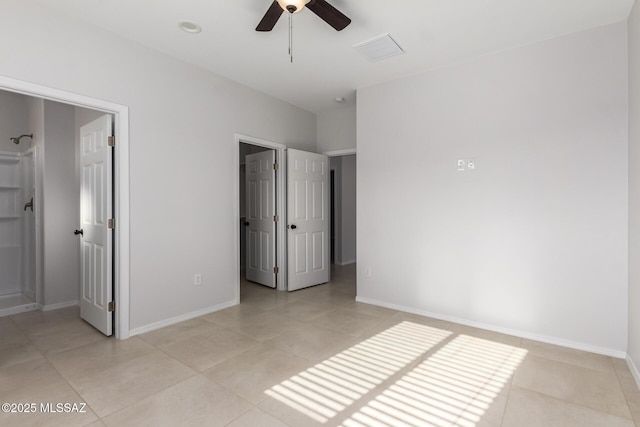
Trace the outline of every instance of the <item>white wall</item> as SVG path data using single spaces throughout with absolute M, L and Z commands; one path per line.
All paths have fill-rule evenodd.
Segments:
M 17 145 L 10 141 L 10 137 L 18 137 L 23 134 L 29 134 L 33 132 L 27 127 L 27 109 L 26 96 L 0 90 L 0 151 L 24 151 L 30 147 L 32 141 L 28 138 L 22 138 L 20 144 Z
M 358 291 L 359 299 L 408 308 L 412 310 L 593 350 L 622 356 L 627 349 L 627 75 L 626 24 L 620 23 L 504 52 L 386 84 L 358 91 Z M 478 168 L 472 172 L 456 172 L 456 159 L 474 157 Z M 371 267 L 371 278 L 364 275 L 366 267 Z
M 629 82 L 629 177 L 629 319 L 628 356 L 635 368 L 636 379 L 640 385 L 640 246 L 640 6 L 637 1 L 633 8 L 628 22 Z
M 328 112 L 317 115 L 317 151 L 320 153 L 339 150 L 356 148 L 356 105 L 346 105 L 341 108 Z
M 44 168 L 43 173 L 44 181 L 43 192 L 44 202 L 43 206 L 44 214 L 43 232 L 44 236 L 44 268 L 43 279 L 44 299 L 43 304 L 46 308 L 60 304 L 73 303 L 78 300 L 79 278 L 78 236 L 73 235 L 73 230 L 79 228 L 79 193 L 76 174 L 75 107 L 50 101 L 44 101 Z
M 14 42 L 0 44 L 0 58 L 21 58 L 20 61 L 0 61 L 0 75 L 48 86 L 129 106 L 130 116 L 130 227 L 131 278 L 130 327 L 136 329 L 161 321 L 234 301 L 236 280 L 235 261 L 236 254 L 228 250 L 235 242 L 234 188 L 237 175 L 235 133 L 253 136 L 312 151 L 316 149 L 316 119 L 314 114 L 153 51 L 28 2 L 17 0 L 5 0 L 0 18 L 0 38 Z M 194 273 L 202 273 L 203 286 L 192 286 Z

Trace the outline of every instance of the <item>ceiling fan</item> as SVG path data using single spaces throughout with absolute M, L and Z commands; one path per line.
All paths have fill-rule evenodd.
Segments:
M 273 2 L 256 28 L 256 31 L 267 32 L 272 30 L 284 11 L 289 12 L 290 16 L 295 13 L 299 12 L 306 7 L 331 26 L 338 31 L 340 31 L 345 28 L 351 23 L 351 19 L 346 16 L 324 0 L 274 0 Z

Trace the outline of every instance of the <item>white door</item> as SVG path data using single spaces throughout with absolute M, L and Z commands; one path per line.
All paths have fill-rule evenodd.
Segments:
M 23 292 L 33 301 L 39 301 L 36 288 L 36 218 L 36 214 L 39 207 L 37 201 L 35 185 L 36 185 L 35 173 L 36 169 L 36 147 L 33 147 L 22 155 L 22 179 L 24 208 L 23 215 L 23 236 L 22 259 L 22 276 Z
M 276 287 L 276 214 L 275 191 L 276 187 L 275 151 L 270 150 L 254 154 L 247 155 L 245 159 L 246 205 L 246 279 L 272 288 Z
M 287 149 L 287 184 L 288 240 L 288 290 L 291 291 L 327 282 L 329 281 L 329 195 L 328 191 L 329 183 L 329 171 L 328 156 L 296 150 Z
M 109 226 L 109 221 L 112 216 L 112 176 L 113 164 L 112 149 L 107 142 L 112 133 L 112 116 L 106 115 L 81 128 L 80 160 L 81 164 L 81 183 L 80 230 L 75 231 L 81 239 L 81 298 L 80 305 L 82 318 L 106 335 L 112 335 L 113 317 L 108 304 L 113 301 L 112 266 L 112 253 L 113 231 Z

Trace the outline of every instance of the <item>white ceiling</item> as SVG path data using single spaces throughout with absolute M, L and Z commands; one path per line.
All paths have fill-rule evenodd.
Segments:
M 625 20 L 633 4 L 631 0 L 327 0 L 352 19 L 352 24 L 339 33 L 307 9 L 294 15 L 294 64 L 288 61 L 288 25 L 284 13 L 272 32 L 258 33 L 254 29 L 270 5 L 270 0 L 33 0 L 43 5 L 113 32 L 121 36 L 201 67 L 313 112 L 321 113 L 340 106 L 332 101 L 336 97 L 346 97 L 347 105 L 355 103 L 355 89 L 414 74 L 432 68 L 466 60 L 483 54 L 527 44 L 582 30 Z M 351 46 L 389 32 L 407 53 L 377 62 L 370 62 Z M 198 23 L 203 29 L 200 34 L 187 34 L 178 28 L 178 22 L 186 20 Z

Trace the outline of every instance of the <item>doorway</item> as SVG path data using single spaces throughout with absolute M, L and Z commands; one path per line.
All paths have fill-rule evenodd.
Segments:
M 239 163 L 240 238 L 239 242 L 240 250 L 240 268 L 241 280 L 245 280 L 271 288 L 277 288 L 277 264 L 275 259 L 278 243 L 276 229 L 278 216 L 277 211 L 277 174 L 275 156 L 275 150 L 270 148 L 241 142 L 239 146 Z
M 129 181 L 128 152 L 129 148 L 128 133 L 129 124 L 128 117 L 128 107 L 112 103 L 0 76 L 0 90 L 17 95 L 23 95 L 36 99 L 38 104 L 44 109 L 45 103 L 58 104 L 62 107 L 50 115 L 54 123 L 58 113 L 63 114 L 78 107 L 89 110 L 96 110 L 100 115 L 110 114 L 114 121 L 114 133 L 116 144 L 114 151 L 115 164 L 114 177 L 114 213 L 119 222 L 114 233 L 115 241 L 113 258 L 114 262 L 114 300 L 116 309 L 114 314 L 116 339 L 129 338 Z M 41 240 L 35 244 L 36 272 L 36 289 L 41 288 L 43 273 L 46 268 L 43 258 L 44 252 Z M 70 305 L 72 301 L 78 302 L 78 289 L 73 289 L 73 297 L 63 296 L 61 306 L 53 305 L 44 309 L 62 308 L 66 302 Z M 52 223 L 49 229 L 73 236 L 73 229 L 77 227 L 77 222 L 68 230 L 66 225 L 56 229 Z M 54 211 L 56 206 L 66 205 L 68 199 L 49 204 Z M 36 219 L 36 235 L 42 235 L 39 229 L 43 227 L 43 222 Z M 46 202 L 45 197 L 35 197 L 34 203 L 42 204 Z M 55 250 L 47 259 L 55 263 Z M 47 191 L 46 186 L 40 185 L 43 195 Z M 79 212 L 79 202 L 73 207 Z M 36 182 L 42 179 L 41 175 L 36 177 Z M 74 165 L 72 169 L 75 171 L 75 154 L 73 158 Z M 72 131 L 74 142 L 76 133 Z M 36 149 L 36 158 L 40 154 Z M 58 272 L 63 268 L 57 267 Z M 73 239 L 74 245 L 78 242 Z M 55 150 L 51 150 L 55 156 Z M 79 190 L 75 194 L 79 196 Z M 80 268 L 73 270 L 78 272 Z M 63 292 L 71 292 L 67 289 Z
M 234 138 L 235 163 L 238 173 L 236 177 L 234 210 L 236 219 L 236 269 L 238 273 L 235 300 L 236 304 L 240 304 L 241 281 L 243 260 L 246 272 L 249 255 L 243 256 L 249 244 L 244 244 L 248 232 L 240 229 L 252 225 L 243 209 L 247 209 L 246 202 L 242 205 L 241 186 L 246 185 L 246 181 L 241 181 L 241 175 L 246 174 L 246 162 L 240 161 L 247 150 L 243 145 L 256 146 L 255 150 L 260 152 L 249 155 L 261 157 L 266 152 L 268 159 L 276 160 L 272 167 L 278 172 L 274 192 L 277 196 L 274 204 L 276 209 L 264 217 L 276 223 L 275 239 L 277 243 L 274 267 L 278 291 L 293 291 L 328 282 L 330 278 L 329 241 L 329 160 L 327 154 L 320 154 L 293 149 L 287 149 L 285 145 L 243 135 L 236 134 Z M 247 173 L 245 180 L 249 179 Z M 245 163 L 244 167 L 239 165 Z
M 0 107 L 2 111 L 13 110 L 14 114 L 7 114 L 15 123 L 14 135 L 8 139 L 5 134 L 0 137 L 1 158 L 0 167 L 0 208 L 2 215 L 0 226 L 0 262 L 4 266 L 0 284 L 3 307 L 0 314 L 9 315 L 38 309 L 48 311 L 80 305 L 82 318 L 108 336 L 112 334 L 112 314 L 105 311 L 102 324 L 96 322 L 97 316 L 87 316 L 87 311 L 102 305 L 106 310 L 112 294 L 112 281 L 110 275 L 113 256 L 109 230 L 109 242 L 87 248 L 87 241 L 96 239 L 94 219 L 112 217 L 111 168 L 111 153 L 106 140 L 112 133 L 112 115 L 45 99 L 4 92 L 0 94 Z M 88 138 L 82 130 L 97 119 L 101 123 L 99 138 Z M 100 147 L 105 156 L 94 156 L 95 147 Z M 90 154 L 95 164 L 86 165 L 84 161 Z M 96 281 L 101 284 L 100 289 L 95 286 Z M 108 164 L 102 159 L 108 155 Z M 12 300 L 19 304 L 9 306 Z
M 237 170 L 235 189 L 235 202 L 234 207 L 236 222 L 236 245 L 235 250 L 237 262 L 236 266 L 237 276 L 235 303 L 240 304 L 240 285 L 245 276 L 247 259 L 246 258 L 246 224 L 245 171 L 245 166 L 241 166 L 244 158 L 247 154 L 272 151 L 279 170 L 283 170 L 286 166 L 285 145 L 275 142 L 236 133 L 234 140 L 235 163 Z M 284 238 L 286 231 L 285 221 L 277 221 L 275 228 L 275 240 L 282 243 L 275 246 L 275 266 L 285 265 L 286 250 Z M 276 178 L 275 191 L 275 211 L 277 216 L 285 212 L 286 202 L 283 197 L 277 197 L 277 195 L 285 194 L 284 189 L 286 184 L 284 179 Z M 287 274 L 286 269 L 279 269 L 276 275 L 276 290 L 286 290 L 286 284 Z
M 351 153 L 334 155 L 329 154 L 330 158 L 331 183 L 330 187 L 331 193 L 330 197 L 331 201 L 331 258 L 332 264 L 340 266 L 355 264 L 357 258 L 356 243 L 356 154 Z

